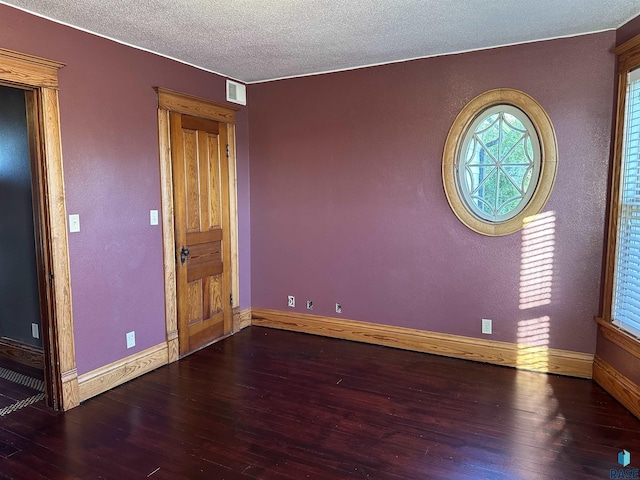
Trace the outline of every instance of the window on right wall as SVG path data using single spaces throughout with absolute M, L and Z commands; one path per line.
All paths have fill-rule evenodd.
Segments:
M 607 265 L 605 274 L 603 316 L 603 324 L 615 325 L 621 331 L 627 334 L 626 346 L 630 344 L 629 340 L 640 342 L 640 36 L 619 47 L 616 51 L 619 57 L 618 68 L 618 103 L 613 161 L 611 179 L 611 189 L 607 251 Z
M 613 309 L 612 322 L 626 331 L 640 337 L 640 68 L 627 73 L 627 83 L 622 144 L 619 188 L 616 255 L 614 270 Z

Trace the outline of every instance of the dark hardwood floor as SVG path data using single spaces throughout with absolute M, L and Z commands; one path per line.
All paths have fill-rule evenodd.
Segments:
M 622 448 L 631 452 L 631 469 L 640 461 L 640 422 L 591 381 L 553 376 L 308 335 L 252 327 L 228 339 L 95 398 L 64 415 L 47 410 L 42 402 L 0 418 L 0 478 L 30 479 L 57 478 L 144 479 L 413 479 L 608 479 Z

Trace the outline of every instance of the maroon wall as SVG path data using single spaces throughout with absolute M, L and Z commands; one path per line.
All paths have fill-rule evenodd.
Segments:
M 342 302 L 345 318 L 479 337 L 481 317 L 494 319 L 494 340 L 517 341 L 518 322 L 547 315 L 550 319 L 549 346 L 593 353 L 596 334 L 592 317 L 597 314 L 613 89 L 615 32 L 604 33 L 250 86 L 250 115 L 240 110 L 237 124 L 241 305 L 286 310 L 286 294 L 296 294 L 301 313 L 306 299 L 314 300 L 314 314 L 334 316 L 334 302 Z M 224 97 L 224 78 L 136 50 L 0 5 L 0 46 L 65 62 L 60 74 L 61 124 L 68 212 L 81 214 L 82 232 L 70 235 L 71 262 L 78 371 L 83 373 L 164 341 L 161 230 L 148 225 L 148 209 L 160 209 L 155 85 L 218 100 Z M 535 97 L 549 114 L 557 132 L 560 158 L 557 181 L 546 210 L 555 214 L 552 302 L 526 311 L 519 308 L 521 234 L 492 239 L 470 232 L 456 219 L 445 201 L 441 178 L 441 156 L 446 134 L 456 114 L 472 97 L 497 86 L 518 88 Z M 136 329 L 137 347 L 125 349 L 125 332 Z M 618 40 L 631 34 L 627 25 L 618 31 Z M 253 200 L 249 223 L 249 181 Z M 252 153 L 251 179 L 249 175 L 249 147 Z
M 494 319 L 494 333 L 490 339 L 517 343 L 519 322 L 547 316 L 550 324 L 549 333 L 541 332 L 544 345 L 581 352 L 595 352 L 596 326 L 593 320 L 598 311 L 612 105 L 615 31 L 604 33 L 261 84 L 250 86 L 252 307 L 286 310 L 286 295 L 297 296 L 296 311 L 305 312 L 305 300 L 314 300 L 314 314 L 335 316 L 334 304 L 341 301 L 345 318 L 481 338 L 481 318 Z M 528 309 L 519 309 L 522 233 L 492 239 L 472 232 L 457 220 L 446 202 L 441 179 L 442 154 L 446 135 L 460 109 L 480 92 L 499 87 L 517 88 L 535 97 L 548 112 L 557 133 L 559 156 L 557 179 L 545 211 L 555 214 L 553 269 L 550 304 Z
M 148 53 L 137 50 L 0 5 L 0 47 L 49 58 L 66 64 L 59 74 L 62 142 L 68 214 L 80 214 L 81 232 L 69 235 L 77 366 L 81 374 L 162 342 L 165 337 L 161 226 L 149 226 L 149 209 L 160 209 L 160 191 L 157 122 L 157 97 L 152 87 L 159 86 L 220 101 L 224 100 L 225 84 L 224 78 Z M 241 306 L 250 306 L 248 156 L 248 117 L 244 109 L 237 114 L 240 261 L 242 285 Z M 136 330 L 137 347 L 126 350 L 125 333 Z
M 629 40 L 640 33 L 640 15 L 639 15 L 620 27 L 616 33 L 616 44 L 617 46 Z
M 640 385 L 640 359 L 626 351 L 607 339 L 598 331 L 596 353 L 601 358 L 610 364 L 611 366 L 624 375 L 637 385 Z M 617 32 L 616 44 L 619 45 L 640 34 L 640 15 L 621 27 Z M 615 124 L 614 129 L 613 135 L 615 131 Z

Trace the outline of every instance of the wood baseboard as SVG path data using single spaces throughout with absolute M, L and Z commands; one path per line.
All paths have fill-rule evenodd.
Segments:
M 627 377 L 618 371 L 607 362 L 598 356 L 594 358 L 593 373 L 593 380 L 597 383 L 617 400 L 640 420 L 640 386 L 634 383 Z
M 251 325 L 251 308 L 248 308 L 241 310 L 237 306 L 233 311 L 233 328 L 232 330 L 234 334 L 247 327 Z
M 523 369 L 591 379 L 593 370 L 593 354 L 488 340 L 412 329 L 337 318 L 252 308 L 252 325 L 288 330 L 385 346 Z
M 105 366 L 79 376 L 78 378 L 79 394 L 79 398 L 81 402 L 140 376 L 161 366 L 168 364 L 169 358 L 168 346 L 167 343 L 162 343 Z
M 252 310 L 251 308 L 247 308 L 240 311 L 239 326 L 239 330 L 243 329 L 252 325 Z
M 63 411 L 66 411 L 76 407 L 80 404 L 79 393 L 77 369 L 75 368 L 61 373 L 61 382 L 63 393 L 63 400 L 62 407 Z
M 43 370 L 44 368 L 44 357 L 42 348 L 31 345 L 11 339 L 3 336 L 0 340 L 0 356 L 21 364 L 24 365 Z
M 173 363 L 179 359 L 179 341 L 177 337 L 167 340 L 168 350 L 168 363 Z

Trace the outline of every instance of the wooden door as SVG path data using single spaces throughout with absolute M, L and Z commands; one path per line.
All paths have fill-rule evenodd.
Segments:
M 229 195 L 229 176 L 227 156 L 227 124 L 177 113 L 170 113 L 171 152 L 173 177 L 178 332 L 181 357 L 230 333 L 232 325 L 231 298 L 231 265 Z

